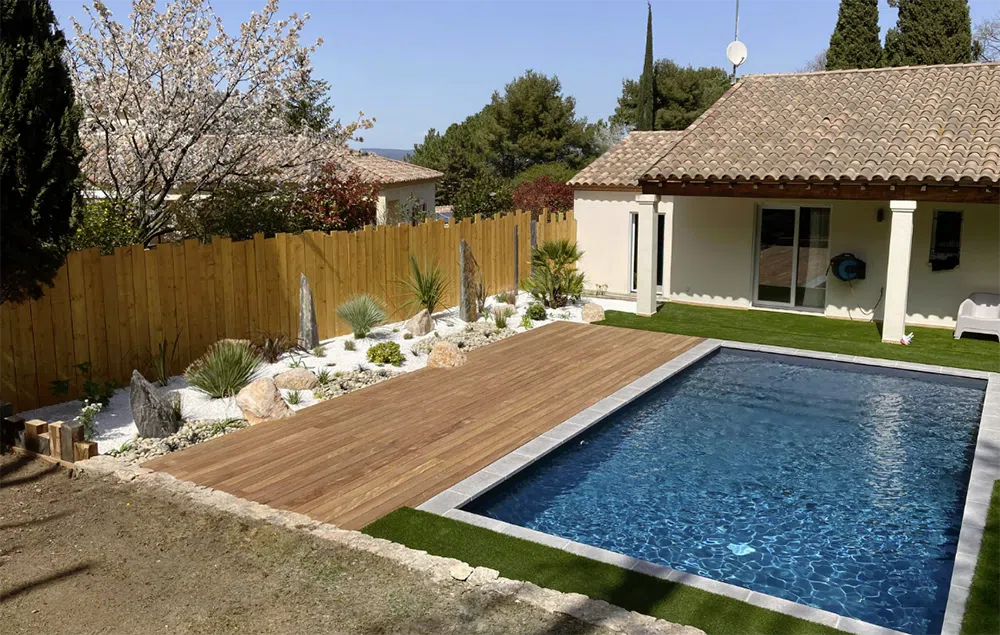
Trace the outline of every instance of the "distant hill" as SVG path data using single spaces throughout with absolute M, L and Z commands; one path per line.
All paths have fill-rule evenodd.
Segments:
M 388 158 L 402 161 L 406 159 L 407 155 L 412 154 L 412 150 L 402 149 L 376 148 L 362 148 L 362 150 Z

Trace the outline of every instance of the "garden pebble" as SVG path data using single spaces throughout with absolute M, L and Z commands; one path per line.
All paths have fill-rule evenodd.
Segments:
M 261 422 L 275 420 L 289 417 L 294 414 L 283 398 L 273 379 L 265 377 L 255 380 L 242 389 L 236 397 L 236 403 L 249 423 L 253 425 Z
M 247 426 L 247 422 L 243 420 L 200 420 L 187 422 L 175 433 L 163 438 L 136 438 L 132 441 L 124 445 L 122 449 L 112 451 L 110 455 L 130 464 L 145 461 L 207 440 Z
M 430 368 L 448 368 L 457 367 L 465 364 L 467 360 L 467 356 L 455 343 L 448 341 L 441 341 L 434 345 L 428 357 L 427 366 Z
M 426 335 L 432 331 L 434 327 L 434 323 L 428 311 L 423 309 L 407 321 L 405 327 L 408 332 L 415 336 L 422 336 Z
M 319 381 L 315 373 L 305 368 L 294 368 L 279 374 L 274 377 L 274 382 L 277 388 L 281 389 L 296 390 L 311 390 L 315 388 L 319 385 Z

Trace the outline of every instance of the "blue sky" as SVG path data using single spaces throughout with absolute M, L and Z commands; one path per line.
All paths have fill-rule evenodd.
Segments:
M 281 13 L 311 13 L 305 37 L 325 39 L 313 60 L 317 75 L 330 82 L 335 114 L 348 119 L 360 110 L 377 119 L 375 127 L 364 134 L 366 147 L 411 148 L 432 126 L 441 130 L 482 108 L 496 90 L 529 68 L 560 77 L 564 93 L 576 97 L 578 114 L 594 122 L 613 113 L 623 77 L 638 77 L 643 62 L 646 9 L 645 0 L 527 2 L 510 0 L 425 2 L 282 0 Z M 826 46 L 836 20 L 839 0 L 742 0 L 740 4 L 740 37 L 750 52 L 739 73 L 795 72 Z M 735 0 L 653 0 L 654 54 L 685 65 L 726 67 L 725 49 L 733 35 Z M 213 4 L 229 29 L 233 29 L 265 0 L 216 0 Z M 52 0 L 57 16 L 70 35 L 69 15 L 84 19 L 83 0 Z M 973 24 L 998 11 L 996 0 L 970 1 Z M 883 32 L 895 22 L 895 11 L 883 0 L 879 7 Z M 126 20 L 129 3 L 112 0 L 107 3 L 120 20 Z

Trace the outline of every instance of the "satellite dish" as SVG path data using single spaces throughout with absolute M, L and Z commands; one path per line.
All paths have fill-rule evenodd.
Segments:
M 727 46 L 726 53 L 728 60 L 736 67 L 737 67 L 744 63 L 747 57 L 747 47 L 742 42 L 735 40 Z

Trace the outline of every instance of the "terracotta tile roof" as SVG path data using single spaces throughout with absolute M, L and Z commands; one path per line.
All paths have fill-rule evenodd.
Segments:
M 441 172 L 406 162 L 392 159 L 371 153 L 357 150 L 349 149 L 338 156 L 336 160 L 346 169 L 357 169 L 366 181 L 378 181 L 384 184 L 402 183 L 422 180 L 439 179 L 444 176 Z
M 682 138 L 645 173 L 644 180 L 717 180 L 722 181 L 769 180 L 856 180 L 900 182 L 993 183 L 1000 181 L 1000 64 L 990 63 L 753 76 L 744 77 L 686 130 Z
M 684 131 L 632 131 L 625 138 L 577 174 L 567 183 L 571 186 L 601 187 L 638 187 L 639 179 L 657 158 L 663 155 L 682 135 Z

